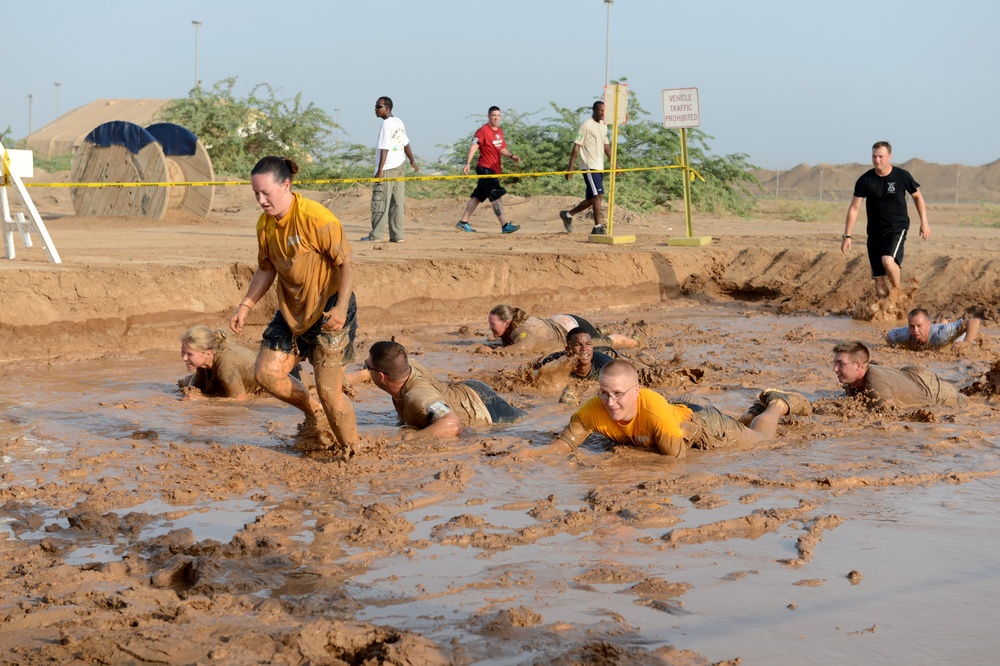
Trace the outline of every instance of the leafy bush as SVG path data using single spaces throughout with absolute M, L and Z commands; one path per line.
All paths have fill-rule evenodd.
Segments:
M 968 218 L 973 226 L 996 227 L 1000 227 L 1000 205 L 995 204 L 987 201 L 980 201 L 980 207 L 979 211 Z
M 160 110 L 159 116 L 161 120 L 182 125 L 196 134 L 208 150 L 216 173 L 246 178 L 259 158 L 268 155 L 280 155 L 295 160 L 305 172 L 306 168 L 323 162 L 331 156 L 330 140 L 337 126 L 323 110 L 311 103 L 303 106 L 300 93 L 290 99 L 277 99 L 274 88 L 265 83 L 255 85 L 244 99 L 234 94 L 236 76 L 217 82 L 209 91 L 200 86 L 193 89 L 187 98 L 173 100 Z

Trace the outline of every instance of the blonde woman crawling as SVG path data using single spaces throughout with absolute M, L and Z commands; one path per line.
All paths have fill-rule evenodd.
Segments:
M 181 337 L 181 358 L 193 374 L 180 380 L 178 384 L 187 399 L 194 399 L 198 392 L 208 397 L 226 397 L 244 401 L 249 394 L 259 391 L 259 387 L 254 376 L 254 370 L 257 354 L 243 346 L 229 343 L 226 332 L 220 329 L 214 330 L 199 324 L 187 330 Z

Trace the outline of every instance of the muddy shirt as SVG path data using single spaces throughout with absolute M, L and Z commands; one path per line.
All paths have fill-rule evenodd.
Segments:
M 492 420 L 482 399 L 473 389 L 463 383 L 455 383 L 447 386 L 440 382 L 425 368 L 417 362 L 410 361 L 411 372 L 409 377 L 403 385 L 399 400 L 393 399 L 393 403 L 402 424 L 420 429 L 426 428 L 435 421 L 451 412 L 456 414 L 463 426 L 487 426 L 492 424 Z
M 521 324 L 500 337 L 503 347 L 516 346 L 521 350 L 545 353 L 565 348 L 567 331 L 551 320 L 530 316 Z
M 941 324 L 932 324 L 929 331 L 928 342 L 923 346 L 912 340 L 908 326 L 891 329 L 887 334 L 887 339 L 890 345 L 900 345 L 916 349 L 930 347 L 943 346 L 953 342 L 965 340 L 965 333 L 963 332 L 964 320 L 960 319 L 952 322 Z
M 270 260 L 277 272 L 276 288 L 280 310 L 294 335 L 302 335 L 322 316 L 325 303 L 339 289 L 340 267 L 351 252 L 338 219 L 323 205 L 294 193 L 294 200 L 288 213 L 280 220 L 264 212 L 258 220 L 256 229 L 258 241 L 258 262 L 261 266 L 266 260 Z
M 886 400 L 892 400 L 897 409 L 904 410 L 938 405 L 943 406 L 952 406 L 958 404 L 959 395 L 956 387 L 928 370 L 917 366 L 905 366 L 899 370 L 876 365 L 869 365 L 865 378 L 865 387 L 862 391 L 850 386 L 845 386 L 845 393 L 849 396 L 861 396 L 875 406 Z
M 235 397 L 243 393 L 251 394 L 259 388 L 254 376 L 256 353 L 240 345 L 232 345 L 215 353 L 212 368 L 197 368 L 190 385 L 201 390 L 206 395 L 217 397 Z
M 685 405 L 671 404 L 662 396 L 651 389 L 641 388 L 639 392 L 637 414 L 630 422 L 622 424 L 612 420 L 598 396 L 589 399 L 572 416 L 569 423 L 557 437 L 575 450 L 595 430 L 620 445 L 632 445 L 661 452 L 660 441 L 674 457 L 682 455 L 686 449 L 684 442 L 688 436 L 681 424 L 692 420 L 692 409 Z
M 580 379 L 598 381 L 601 369 L 610 362 L 615 359 L 606 353 L 594 350 L 592 357 L 590 370 L 588 374 L 584 375 L 577 374 L 575 364 L 570 372 L 571 376 Z M 539 367 L 568 356 L 567 352 L 563 351 L 561 352 L 556 352 L 545 357 L 538 363 Z M 603 348 L 609 352 L 614 353 L 613 349 L 607 348 Z

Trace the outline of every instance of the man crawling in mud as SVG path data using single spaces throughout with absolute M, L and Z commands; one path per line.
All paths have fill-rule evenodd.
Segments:
M 580 388 L 580 382 L 598 382 L 601 370 L 609 363 L 623 356 L 613 348 L 605 346 L 595 346 L 591 334 L 584 327 L 576 327 L 567 334 L 565 351 L 553 353 L 536 361 L 532 371 L 534 385 L 542 387 L 557 387 L 565 385 L 559 402 L 566 404 L 577 404 L 579 400 L 576 390 Z M 704 374 L 704 370 L 699 368 L 670 367 L 666 364 L 658 364 L 654 358 L 646 355 L 648 365 L 632 359 L 627 359 L 636 366 L 640 382 L 647 386 L 675 386 L 689 382 L 698 383 Z
M 860 341 L 838 343 L 834 348 L 833 368 L 848 397 L 861 397 L 870 408 L 888 410 L 894 409 L 903 410 L 934 406 L 953 406 L 959 404 L 960 396 L 957 388 L 928 370 L 917 366 L 905 366 L 899 370 L 870 363 L 869 349 Z
M 908 313 L 907 326 L 892 329 L 887 332 L 886 339 L 889 344 L 917 350 L 942 347 L 950 343 L 953 353 L 960 354 L 976 342 L 981 326 L 981 320 L 974 317 L 932 323 L 928 312 L 922 308 L 915 308 Z
M 402 439 L 421 437 L 455 437 L 461 434 L 463 427 L 482 426 L 519 421 L 527 415 L 523 410 L 513 407 L 483 382 L 468 380 L 447 385 L 440 382 L 421 364 L 409 361 L 405 348 L 395 341 L 380 341 L 372 345 L 364 367 L 375 385 L 390 395 L 402 425 L 410 428 L 402 433 Z
M 682 397 L 669 401 L 658 393 L 640 385 L 638 371 L 630 362 L 618 359 L 607 364 L 600 373 L 598 395 L 585 402 L 572 416 L 569 423 L 549 445 L 525 452 L 528 458 L 555 453 L 565 454 L 574 452 L 595 430 L 619 445 L 630 445 L 657 451 L 672 458 L 684 457 L 689 448 L 706 449 L 746 446 L 775 439 L 780 418 L 787 414 L 809 416 L 812 407 L 803 395 L 794 392 L 765 389 L 742 417 L 735 419 L 722 413 L 713 406 Z
M 613 348 L 603 346 L 595 348 L 592 336 L 584 327 L 575 327 L 566 335 L 566 346 L 564 351 L 555 352 L 539 360 L 536 368 L 540 373 L 544 371 L 552 371 L 556 368 L 567 369 L 571 377 L 584 380 L 597 380 L 602 368 L 619 356 Z

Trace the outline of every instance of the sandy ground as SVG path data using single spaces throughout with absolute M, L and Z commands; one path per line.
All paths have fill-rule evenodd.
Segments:
M 668 248 L 667 238 L 683 233 L 681 214 L 621 215 L 617 231 L 636 235 L 636 244 L 611 246 L 587 243 L 586 228 L 565 235 L 556 214 L 570 199 L 510 200 L 508 213 L 523 231 L 502 237 L 489 211 L 477 212 L 475 237 L 451 229 L 464 202 L 410 200 L 405 244 L 354 244 L 358 261 L 359 349 L 394 335 L 441 377 L 479 378 L 495 386 L 532 416 L 514 427 L 465 434 L 456 442 L 389 444 L 396 423 L 387 397 L 372 386 L 353 387 L 364 449 L 353 457 L 297 453 L 291 445 L 299 415 L 272 399 L 180 401 L 173 382 L 183 374 L 176 337 L 191 324 L 223 325 L 252 273 L 256 210 L 248 190 L 221 191 L 209 220 L 76 219 L 65 191 L 32 190 L 65 263 L 48 265 L 41 250 L 17 244 L 17 259 L 0 261 L 2 332 L 0 546 L 0 661 L 13 663 L 654 664 L 986 661 L 1000 648 L 989 609 L 1000 590 L 995 509 L 1000 496 L 1000 414 L 990 396 L 973 395 L 965 405 L 894 416 L 870 415 L 839 401 L 828 350 L 838 339 L 863 339 L 886 365 L 921 364 L 964 386 L 985 375 L 993 364 L 1000 270 L 994 264 L 997 229 L 973 226 L 973 206 L 932 206 L 932 240 L 909 240 L 904 272 L 912 299 L 940 316 L 972 312 L 986 320 L 983 342 L 963 356 L 890 350 L 878 343 L 897 313 L 871 315 L 866 257 L 839 253 L 842 209 L 814 223 L 782 220 L 777 204 L 751 220 L 695 219 L 695 233 L 714 237 L 706 248 Z M 668 395 L 689 391 L 736 415 L 766 386 L 788 386 L 813 400 L 815 415 L 783 424 L 780 441 L 749 451 L 698 452 L 673 464 L 644 451 L 608 450 L 595 440 L 573 457 L 541 464 L 522 461 L 517 451 L 549 441 L 573 409 L 521 379 L 529 359 L 485 350 L 487 310 L 502 301 L 542 314 L 573 312 L 616 331 L 644 335 L 643 359 L 658 365 L 653 385 Z M 336 196 L 314 193 L 340 216 L 351 239 L 366 233 L 367 191 L 360 187 Z M 268 309 L 261 305 L 243 342 L 255 345 Z

